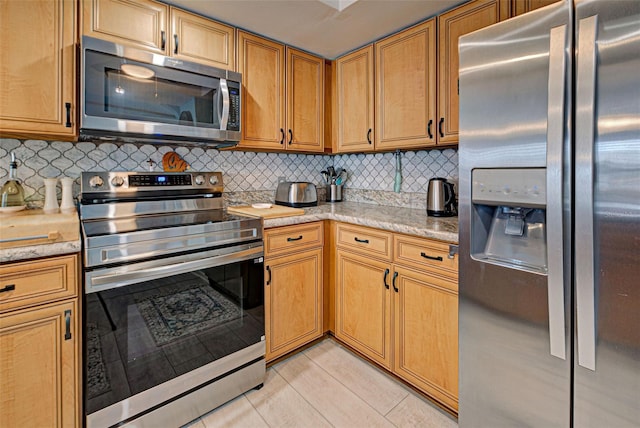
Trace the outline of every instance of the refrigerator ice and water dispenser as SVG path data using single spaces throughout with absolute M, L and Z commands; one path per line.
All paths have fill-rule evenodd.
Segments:
M 472 177 L 471 257 L 476 260 L 541 274 L 547 273 L 546 214 L 546 168 L 513 168 L 511 169 L 473 169 Z

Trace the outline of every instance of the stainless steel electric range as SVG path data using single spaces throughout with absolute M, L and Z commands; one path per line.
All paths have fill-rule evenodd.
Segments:
M 220 172 L 150 173 L 132 172 L 82 172 L 79 205 L 82 232 L 84 264 L 84 405 L 87 427 L 127 426 L 180 426 L 252 388 L 261 386 L 265 375 L 262 219 L 229 215 L 223 208 L 223 181 Z

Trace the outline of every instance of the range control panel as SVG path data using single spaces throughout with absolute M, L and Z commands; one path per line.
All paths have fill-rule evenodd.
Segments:
M 472 202 L 477 204 L 518 206 L 538 208 L 546 208 L 546 168 L 505 168 L 503 169 L 473 169 L 472 174 Z
M 81 177 L 81 193 L 118 193 L 143 191 L 147 192 L 173 190 L 183 190 L 200 189 L 215 193 L 223 192 L 222 172 L 82 172 Z

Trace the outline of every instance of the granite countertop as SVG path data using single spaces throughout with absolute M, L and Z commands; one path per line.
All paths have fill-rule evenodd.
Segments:
M 269 228 L 311 222 L 321 220 L 333 220 L 385 230 L 454 243 L 458 243 L 458 217 L 439 218 L 427 216 L 425 210 L 394 207 L 344 201 L 339 203 L 321 203 L 316 207 L 304 208 L 305 214 L 298 216 L 269 219 L 264 219 L 264 227 Z M 82 243 L 78 240 L 0 249 L 0 263 L 80 252 Z
M 277 218 L 264 220 L 264 227 L 268 228 L 309 222 L 328 219 L 417 236 L 458 244 L 458 217 L 435 217 L 427 216 L 425 210 L 376 205 L 344 201 L 337 203 L 321 203 L 316 207 L 305 208 L 305 214 L 300 216 Z

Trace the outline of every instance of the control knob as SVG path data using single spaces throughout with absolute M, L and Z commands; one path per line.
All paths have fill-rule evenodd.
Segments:
M 211 185 L 214 185 L 218 183 L 218 176 L 216 175 L 212 175 L 211 177 L 210 175 L 209 181 Z
M 111 184 L 115 187 L 119 187 L 123 185 L 124 183 L 124 179 L 120 176 L 116 176 L 111 179 Z
M 90 178 L 89 183 L 90 187 L 94 188 L 98 188 L 102 186 L 104 183 L 103 179 L 99 176 L 98 177 L 97 175 Z
M 197 175 L 194 180 L 196 185 L 200 185 L 204 184 L 204 176 L 202 175 Z

